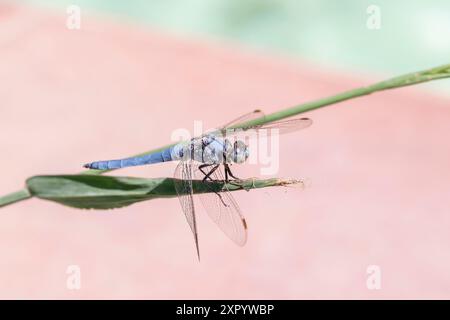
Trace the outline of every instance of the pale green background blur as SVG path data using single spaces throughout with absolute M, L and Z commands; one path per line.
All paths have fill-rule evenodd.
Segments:
M 413 71 L 443 64 L 450 63 L 450 0 L 380 0 L 376 1 L 360 0 L 173 0 L 63 0 L 59 1 L 43 0 L 18 0 L 18 1 L 42 6 L 62 7 L 71 4 L 79 5 L 82 11 L 113 15 L 174 33 L 204 38 L 224 39 L 260 49 L 286 55 L 298 56 L 322 66 L 363 74 L 390 75 Z M 366 11 L 370 5 L 377 5 L 381 11 L 381 29 L 371 31 L 366 25 L 369 15 Z M 446 92 L 450 82 L 446 80 L 439 83 L 426 84 Z

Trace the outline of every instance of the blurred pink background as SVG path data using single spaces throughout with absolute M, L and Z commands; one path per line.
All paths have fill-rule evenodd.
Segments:
M 0 298 L 64 298 L 236 299 L 373 298 L 450 298 L 450 197 L 449 100 L 433 96 L 418 86 L 365 97 L 309 113 L 315 125 L 299 133 L 282 137 L 280 177 L 307 178 L 312 182 L 308 188 L 276 188 L 234 193 L 247 219 L 250 239 L 244 248 L 237 247 L 206 217 L 199 203 L 199 232 L 202 261 L 198 263 L 191 233 L 176 199 L 144 202 L 124 209 L 105 211 L 83 211 L 36 199 L 26 201 L 0 209 Z M 104 19 L 84 19 L 81 30 L 67 30 L 64 16 L 20 7 L 0 5 L 0 98 L 0 141 L 2 174 L 0 193 L 5 194 L 22 188 L 26 178 L 38 174 L 77 173 L 84 162 L 132 155 L 169 143 L 173 128 L 193 129 L 193 120 L 204 120 L 211 128 L 256 108 L 270 112 L 381 80 L 377 78 L 358 78 L 280 57 L 266 56 L 246 49 L 177 38 Z M 116 171 L 111 174 L 149 177 L 172 176 L 174 163 Z M 68 265 L 78 265 L 81 269 L 81 290 L 69 290 L 66 286 Z M 366 284 L 370 264 L 381 268 L 381 290 L 369 290 Z M 242 169 L 238 172 L 254 174 L 256 168 Z

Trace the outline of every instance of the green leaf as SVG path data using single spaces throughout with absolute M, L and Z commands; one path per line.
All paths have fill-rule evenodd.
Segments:
M 27 186 L 30 193 L 34 196 L 39 198 L 53 201 L 71 207 L 87 209 L 107 209 L 124 207 L 137 202 L 159 198 L 169 198 L 177 196 L 174 183 L 176 179 L 170 178 L 163 178 L 147 179 L 141 178 L 86 175 L 68 175 L 36 176 L 27 180 Z M 261 180 L 250 179 L 226 184 L 230 191 L 245 190 L 275 186 L 282 186 L 292 184 L 301 183 L 301 181 L 293 180 L 267 179 Z M 194 180 L 193 185 L 194 193 L 204 193 L 212 190 L 220 192 L 225 184 L 223 181 L 211 182 L 205 182 Z

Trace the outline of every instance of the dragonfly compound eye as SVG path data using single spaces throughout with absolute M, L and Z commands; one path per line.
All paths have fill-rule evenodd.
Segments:
M 246 144 L 242 141 L 238 140 L 234 142 L 233 159 L 235 163 L 242 163 L 246 161 L 248 157 L 249 153 L 249 151 Z

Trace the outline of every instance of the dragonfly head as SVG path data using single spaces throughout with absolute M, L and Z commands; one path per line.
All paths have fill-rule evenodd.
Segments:
M 247 145 L 242 141 L 240 140 L 236 140 L 233 145 L 233 162 L 238 163 L 238 164 L 243 163 L 248 159 L 249 155 L 249 149 Z

